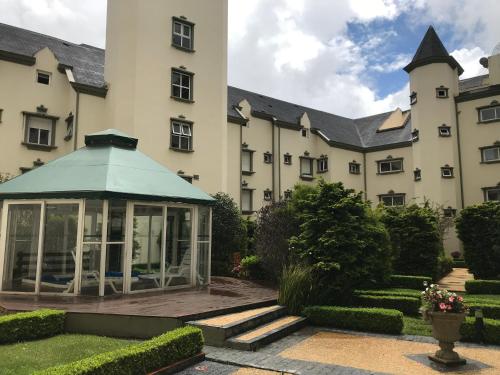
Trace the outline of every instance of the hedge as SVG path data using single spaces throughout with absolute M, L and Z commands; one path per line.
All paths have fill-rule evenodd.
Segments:
M 475 310 L 480 309 L 481 309 L 485 318 L 496 319 L 500 319 L 500 305 L 492 304 L 488 303 L 474 302 L 468 302 L 466 303 L 470 310 L 470 316 L 474 316 L 474 314 Z
M 410 297 L 405 296 L 383 295 L 368 295 L 362 294 L 354 296 L 354 303 L 356 306 L 367 307 L 374 307 L 399 310 L 406 315 L 419 315 L 419 309 L 421 306 L 421 302 L 420 298 Z
M 453 268 L 468 268 L 467 263 L 466 265 L 465 260 L 461 259 L 457 260 L 453 260 Z
M 387 296 L 403 296 L 408 297 L 421 298 L 421 291 L 410 289 L 386 288 L 388 289 L 373 289 L 359 290 L 355 290 L 355 295 L 366 295 Z
M 419 290 L 424 290 L 424 281 L 431 285 L 432 281 L 431 277 L 421 276 L 417 276 L 395 275 L 390 276 L 391 283 L 391 287 L 400 288 L 414 289 Z
M 500 280 L 468 280 L 465 284 L 465 288 L 468 294 L 500 294 Z
M 200 329 L 193 327 L 183 327 L 166 333 L 147 341 L 110 352 L 100 354 L 64 365 L 54 367 L 34 373 L 40 375 L 100 375 L 145 374 L 165 367 L 185 359 L 192 357 L 201 352 L 203 345 L 203 337 Z
M 482 333 L 483 337 L 483 341 L 488 344 L 493 344 L 500 345 L 500 320 L 488 319 L 483 319 L 484 327 Z M 468 341 L 477 342 L 477 336 L 475 324 L 475 318 L 467 317 L 465 321 L 462 325 L 460 330 L 462 338 L 461 341 Z
M 403 313 L 396 310 L 376 308 L 354 308 L 331 306 L 310 306 L 305 308 L 303 313 L 313 325 L 326 326 L 344 329 L 392 334 L 400 334 L 403 329 Z
M 14 343 L 16 342 L 41 339 L 64 333 L 65 312 L 55 310 L 43 309 L 38 311 L 19 313 L 2 316 L 0 316 L 0 344 Z

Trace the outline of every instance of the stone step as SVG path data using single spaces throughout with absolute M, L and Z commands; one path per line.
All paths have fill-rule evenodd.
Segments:
M 306 318 L 298 316 L 284 316 L 274 321 L 226 340 L 226 346 L 235 349 L 241 350 L 254 351 L 261 347 L 286 336 L 305 326 Z
M 283 306 L 276 305 L 265 307 L 248 310 L 241 312 L 217 316 L 212 318 L 187 322 L 187 324 L 198 327 L 202 330 L 205 340 L 205 344 L 213 346 L 224 346 L 226 339 L 250 330 L 279 318 L 286 314 L 286 308 Z

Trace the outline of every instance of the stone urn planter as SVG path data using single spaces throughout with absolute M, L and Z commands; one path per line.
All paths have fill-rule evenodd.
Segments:
M 454 350 L 454 343 L 460 339 L 460 328 L 465 318 L 466 314 L 464 313 L 459 313 L 437 312 L 427 311 L 426 316 L 432 325 L 433 337 L 438 340 L 440 349 L 433 355 L 429 355 L 429 359 L 449 366 L 466 365 L 466 360 L 460 357 Z

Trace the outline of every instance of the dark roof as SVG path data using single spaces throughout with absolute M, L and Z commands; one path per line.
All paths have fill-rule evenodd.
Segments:
M 105 53 L 103 49 L 98 48 L 83 44 L 75 44 L 42 34 L 0 23 L 0 50 L 4 58 L 23 59 L 24 63 L 32 66 L 35 62 L 33 58 L 36 53 L 41 50 L 48 47 L 54 54 L 59 63 L 64 66 L 71 67 L 76 82 L 80 84 L 101 88 L 105 86 L 104 75 L 104 67 Z
M 465 79 L 459 81 L 459 90 L 461 93 L 467 91 L 480 88 L 488 85 L 487 82 L 486 82 L 490 75 L 487 74 Z
M 457 68 L 460 76 L 463 72 L 463 69 L 457 61 L 449 54 L 433 27 L 430 25 L 412 60 L 404 69 L 408 73 L 418 67 L 437 62 L 444 62 L 449 64 L 453 68 Z

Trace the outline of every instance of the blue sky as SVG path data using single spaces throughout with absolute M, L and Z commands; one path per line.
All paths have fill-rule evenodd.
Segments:
M 395 109 L 408 107 L 408 76 L 402 69 L 411 59 L 429 24 L 433 24 L 448 50 L 466 70 L 462 78 L 486 73 L 478 63 L 480 57 L 487 56 L 496 43 L 500 42 L 500 1 L 496 0 L 229 0 L 228 81 L 231 85 L 307 106 L 350 117 L 359 117 Z M 74 42 L 105 47 L 106 0 L 0 0 L 0 22 L 26 28 Z

